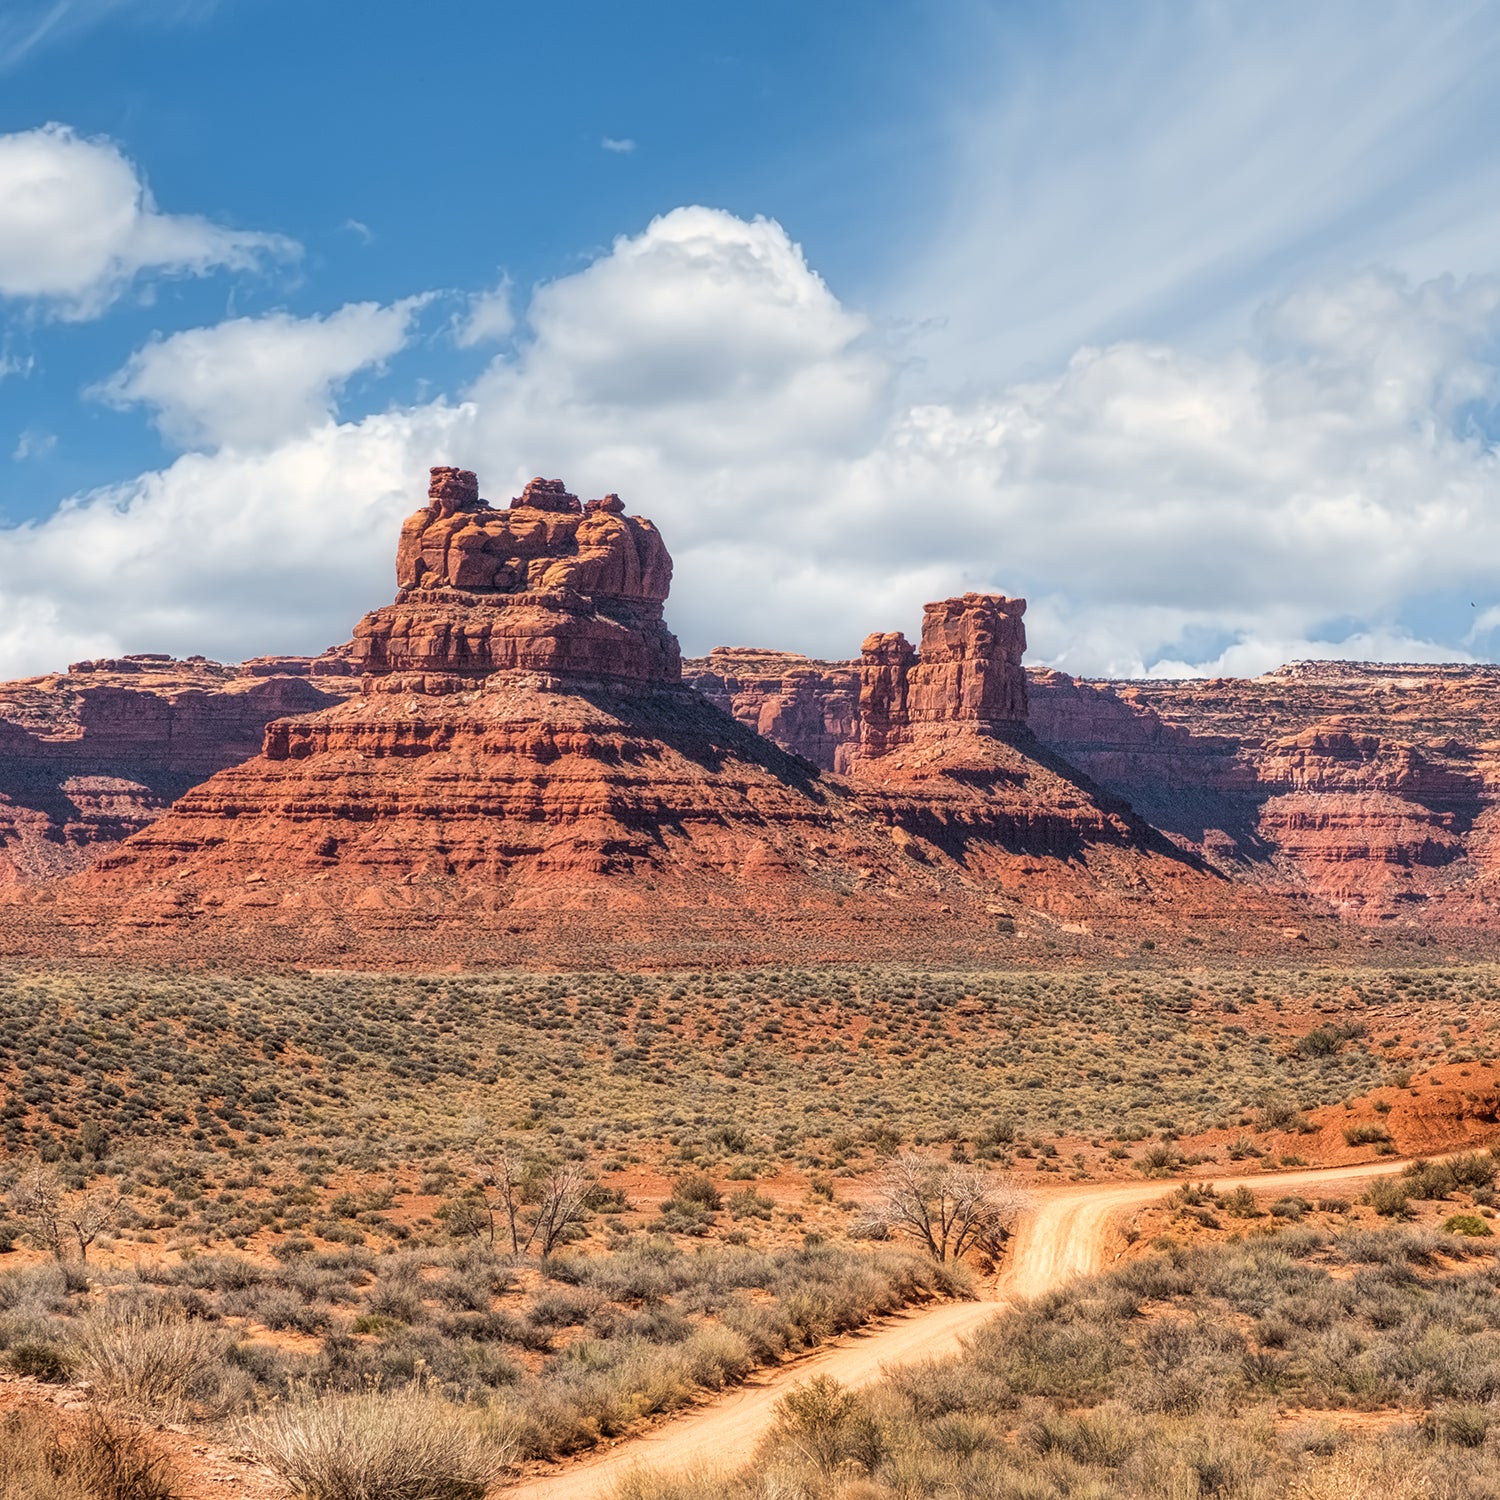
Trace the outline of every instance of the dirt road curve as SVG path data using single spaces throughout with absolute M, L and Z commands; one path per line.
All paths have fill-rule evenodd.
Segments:
M 788 1388 L 817 1374 L 827 1374 L 852 1387 L 872 1383 L 888 1367 L 955 1353 L 966 1335 L 1015 1300 L 1043 1294 L 1077 1277 L 1107 1268 L 1111 1255 L 1113 1222 L 1123 1213 L 1158 1200 L 1176 1184 L 1158 1183 L 1062 1187 L 1045 1191 L 1018 1230 L 996 1300 L 943 1305 L 888 1320 L 749 1381 L 714 1403 L 694 1410 L 616 1448 L 498 1492 L 508 1500 L 605 1500 L 621 1477 L 638 1468 L 673 1470 L 710 1466 L 732 1468 L 748 1460 L 759 1438 L 773 1422 L 775 1403 Z M 1289 1193 L 1375 1177 L 1399 1170 L 1406 1163 L 1396 1160 L 1376 1164 L 1213 1179 L 1219 1188 L 1246 1186 Z

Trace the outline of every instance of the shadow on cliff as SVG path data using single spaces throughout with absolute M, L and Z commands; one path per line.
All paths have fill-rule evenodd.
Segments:
M 65 783 L 80 780 L 116 783 L 115 789 L 132 794 L 137 799 L 166 807 L 204 780 L 208 776 L 148 769 L 135 765 L 117 764 L 107 760 L 80 760 L 62 765 L 0 759 L 0 784 L 9 805 L 34 811 L 49 819 L 48 838 L 63 843 L 63 827 L 88 817 Z M 102 787 L 91 790 L 107 793 L 112 788 Z
M 747 763 L 774 777 L 779 783 L 822 807 L 828 803 L 828 793 L 818 768 L 801 757 L 781 749 L 689 687 L 630 692 L 587 686 L 571 690 L 615 721 L 627 732 L 658 743 L 714 777 L 731 773 L 736 762 Z
M 999 754 L 1002 745 L 1017 757 L 1019 764 L 973 764 L 944 767 L 942 777 L 981 794 L 997 792 L 1002 786 L 1025 797 L 1032 766 L 1049 772 L 1102 815 L 1101 826 L 1091 830 L 1037 796 L 1034 809 L 1005 807 L 997 796 L 994 814 L 979 823 L 970 818 L 943 817 L 939 807 L 911 824 L 911 831 L 920 833 L 961 865 L 969 863 L 969 847 L 980 838 L 1013 854 L 1027 854 L 1085 862 L 1090 849 L 1103 845 L 1147 851 L 1190 870 L 1226 883 L 1230 878 L 1199 855 L 1183 848 L 1122 798 L 1103 787 L 1024 728 L 1007 735 L 986 736 Z

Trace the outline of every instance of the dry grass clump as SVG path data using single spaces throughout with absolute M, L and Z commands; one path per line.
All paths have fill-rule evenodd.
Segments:
M 141 1434 L 95 1414 L 86 1421 L 65 1429 L 51 1412 L 19 1411 L 0 1417 L 0 1500 L 177 1500 L 176 1479 L 168 1460 Z
M 79 1373 L 88 1381 L 94 1399 L 123 1412 L 160 1421 L 177 1421 L 223 1415 L 244 1392 L 245 1385 L 232 1379 L 223 1360 L 228 1341 L 223 1332 L 203 1322 L 189 1319 L 170 1305 L 144 1304 L 123 1307 L 101 1306 L 78 1318 L 72 1332 Z
M 303 1395 L 236 1425 L 236 1434 L 246 1447 L 285 1481 L 295 1495 L 311 1500 L 478 1500 L 505 1471 L 513 1451 L 505 1441 L 482 1431 L 472 1415 L 417 1386 L 389 1393 L 373 1391 L 332 1398 Z

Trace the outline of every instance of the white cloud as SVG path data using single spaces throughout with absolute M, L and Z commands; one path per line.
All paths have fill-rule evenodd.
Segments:
M 601 139 L 600 145 L 602 149 L 608 152 L 618 154 L 630 154 L 636 150 L 636 141 L 630 138 L 618 138 L 606 136 Z
M 481 343 L 504 341 L 515 329 L 515 318 L 512 303 L 513 287 L 508 275 L 493 289 L 470 296 L 464 312 L 454 325 L 455 338 L 460 347 L 471 347 Z
M 1500 50 L 1500 10 L 1483 0 L 1456 0 L 1438 9 L 1383 0 L 1261 0 L 1255 4 L 1139 0 L 1129 5 L 1066 3 L 1040 8 L 1021 22 L 1012 6 L 954 6 L 944 108 L 937 129 L 921 136 L 920 196 L 887 242 L 893 252 L 878 296 L 881 304 L 932 329 L 924 344 L 935 389 L 1050 369 L 1082 345 L 1126 338 L 1236 337 L 1248 310 L 1293 282 L 1380 262 L 1417 278 L 1494 269 L 1500 226 L 1500 118 L 1492 105 Z
M 23 462 L 30 459 L 47 457 L 55 450 L 57 443 L 57 435 L 29 427 L 22 432 L 12 453 L 12 461 Z
M 351 304 L 325 317 L 297 318 L 285 313 L 233 320 L 209 327 L 188 330 L 147 344 L 94 393 L 118 406 L 145 404 L 154 409 L 154 422 L 166 438 L 185 448 L 264 447 L 294 437 L 328 419 L 344 382 L 356 372 L 385 360 L 404 346 L 413 316 L 426 299 L 412 298 L 385 307 L 372 303 Z
M 373 602 L 388 601 L 394 590 L 394 538 L 400 521 L 425 493 L 427 465 L 463 457 L 450 438 L 468 419 L 461 409 L 435 406 L 341 425 L 330 422 L 267 451 L 185 455 L 166 469 L 66 504 L 48 519 L 0 532 L 0 561 L 19 572 L 0 580 L 0 670 L 5 676 L 57 666 L 69 659 L 132 649 L 203 653 L 229 659 L 346 639 L 354 619 Z
M 898 360 L 812 270 L 779 225 L 696 207 L 673 212 L 533 296 L 516 343 L 457 401 L 305 429 L 264 451 L 195 455 L 0 536 L 0 674 L 57 663 L 60 641 L 226 654 L 317 648 L 344 636 L 361 611 L 389 599 L 396 524 L 422 499 L 425 467 L 445 461 L 479 469 L 486 493 L 500 502 L 532 473 L 562 477 L 585 496 L 612 490 L 660 524 L 679 564 L 669 615 L 690 651 L 735 641 L 847 656 L 869 628 L 916 628 L 923 601 L 970 587 L 1027 593 L 1033 656 L 1084 673 L 1263 670 L 1287 655 L 1430 657 L 1465 653 L 1405 618 L 1412 601 L 1458 591 L 1487 610 L 1500 595 L 1500 461 L 1481 416 L 1500 396 L 1500 282 L 1483 278 L 1414 283 L 1387 271 L 1306 286 L 1267 305 L 1244 344 L 1212 356 L 1139 340 L 1081 349 L 1049 375 L 946 401 L 902 399 Z
M 108 140 L 82 138 L 65 126 L 54 124 L 0 137 L 0 296 L 37 302 L 66 318 L 95 316 L 138 275 L 146 272 L 204 274 L 216 268 L 247 269 L 270 257 L 291 257 L 299 247 L 283 237 L 228 229 L 195 216 L 160 213 L 133 164 Z

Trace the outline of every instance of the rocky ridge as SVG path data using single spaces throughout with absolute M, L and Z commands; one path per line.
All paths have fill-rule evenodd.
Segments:
M 1184 918 L 1235 927 L 1243 904 L 1227 885 L 1041 747 L 1025 728 L 1023 601 L 974 594 L 928 607 L 919 649 L 881 635 L 859 666 L 860 738 L 840 779 L 774 744 L 682 682 L 678 648 L 662 617 L 672 564 L 654 528 L 610 496 L 584 504 L 558 481 L 534 481 L 504 509 L 487 505 L 466 470 L 434 469 L 428 503 L 403 526 L 394 603 L 370 612 L 353 631 L 360 690 L 339 703 L 269 723 L 260 754 L 212 776 L 78 877 L 32 892 L 45 931 L 68 934 L 71 950 L 216 953 L 371 961 L 763 961 L 1002 953 L 1044 935 L 1051 951 L 1137 941 L 1142 929 L 1169 935 Z M 823 707 L 823 725 L 848 708 Z
M 1041 669 L 1026 673 L 1026 724 L 1041 745 L 1190 851 L 1240 884 L 1268 891 L 1314 897 L 1350 919 L 1383 924 L 1439 922 L 1484 927 L 1500 919 L 1500 668 L 1464 665 L 1414 666 L 1311 662 L 1294 664 L 1260 678 L 1096 683 Z M 871 676 L 873 657 L 907 651 L 900 637 L 871 637 L 860 661 L 814 663 L 788 652 L 722 653 L 685 663 L 685 675 L 743 720 L 751 719 L 786 748 L 848 769 L 866 740 L 881 737 L 887 718 L 880 673 L 897 669 L 885 662 L 873 671 L 873 730 L 847 711 L 851 685 Z

